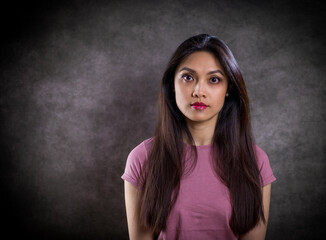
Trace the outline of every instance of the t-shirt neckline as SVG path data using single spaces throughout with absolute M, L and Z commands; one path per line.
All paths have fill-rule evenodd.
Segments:
M 190 147 L 195 146 L 197 150 L 199 150 L 210 149 L 213 145 L 214 144 L 200 145 L 191 145 L 187 143 L 184 143 L 184 145 L 190 148 Z

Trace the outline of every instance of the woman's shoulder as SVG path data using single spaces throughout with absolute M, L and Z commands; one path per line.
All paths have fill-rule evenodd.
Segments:
M 150 149 L 152 146 L 154 142 L 154 137 L 152 137 L 145 139 L 142 143 L 142 145 L 143 143 L 146 149 Z
M 139 188 L 141 188 L 142 184 L 140 177 L 142 172 L 142 169 L 146 160 L 148 159 L 149 151 L 150 150 L 153 143 L 153 137 L 151 138 L 146 139 L 132 149 L 128 156 L 124 173 L 122 176 L 122 179 L 126 180 L 131 183 L 135 186 Z
M 134 147 L 130 153 L 137 154 L 143 154 L 148 153 L 148 152 L 151 148 L 153 144 L 154 140 L 154 137 L 149 137 L 151 138 L 148 138 L 144 140 L 135 147 Z
M 270 163 L 269 159 L 265 151 L 257 145 L 255 143 L 254 147 L 257 163 L 260 173 L 262 177 L 262 186 L 264 186 L 270 183 L 275 181 L 276 179 L 273 173 Z
M 265 151 L 256 144 L 254 144 L 254 149 L 256 156 L 259 161 L 259 159 L 261 160 L 265 160 L 266 162 L 266 158 L 268 161 L 268 157 Z
M 154 141 L 154 137 L 151 137 L 144 140 L 135 147 L 133 148 L 129 154 L 128 159 L 137 160 L 141 162 L 142 162 L 148 158 L 148 155 L 150 150 L 152 146 Z

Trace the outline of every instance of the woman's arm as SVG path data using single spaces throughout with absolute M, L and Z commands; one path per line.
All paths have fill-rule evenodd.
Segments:
M 152 234 L 150 230 L 140 226 L 139 219 L 139 208 L 140 210 L 139 203 L 140 194 L 139 189 L 138 189 L 130 183 L 126 181 L 124 181 L 125 197 L 125 201 L 127 217 L 128 227 L 129 234 L 130 240 L 153 240 Z
M 257 226 L 250 231 L 244 235 L 240 237 L 240 240 L 264 240 L 265 238 L 267 228 L 269 212 L 270 201 L 271 189 L 271 184 L 264 186 L 262 190 L 263 198 L 264 213 L 266 221 L 265 225 L 263 222 L 264 221 L 260 221 Z

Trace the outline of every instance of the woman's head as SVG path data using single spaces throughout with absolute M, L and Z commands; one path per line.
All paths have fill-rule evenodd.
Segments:
M 188 126 L 193 123 L 205 123 L 213 127 L 214 127 L 217 121 L 218 115 L 224 104 L 225 99 L 228 95 L 227 91 L 228 87 L 228 79 L 226 74 L 218 59 L 211 53 L 206 51 L 205 51 L 197 51 L 184 58 L 177 68 L 175 73 L 174 84 L 174 88 L 176 104 L 184 116 Z
M 238 65 L 232 53 L 225 43 L 216 37 L 205 34 L 201 34 L 192 37 L 183 42 L 176 50 L 169 61 L 167 68 L 163 76 L 161 87 L 161 108 L 163 114 L 168 110 L 177 121 L 183 121 L 178 119 L 183 118 L 184 114 L 179 107 L 176 100 L 175 84 L 175 80 L 180 69 L 179 67 L 193 55 L 200 53 L 209 53 L 205 54 L 215 58 L 216 66 L 224 73 L 225 81 L 227 81 L 227 88 L 224 96 L 228 95 L 226 99 L 222 103 L 223 107 L 220 112 L 218 118 L 220 122 L 227 119 L 229 114 L 227 113 L 231 110 L 236 112 L 241 115 L 241 127 L 243 128 L 248 124 L 249 112 L 247 91 Z M 163 110 L 164 106 L 168 108 Z

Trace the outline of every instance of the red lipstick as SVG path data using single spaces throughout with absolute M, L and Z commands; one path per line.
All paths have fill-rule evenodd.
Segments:
M 207 108 L 208 106 L 205 104 L 201 102 L 196 102 L 190 105 L 192 106 L 192 107 L 197 110 L 203 110 Z

